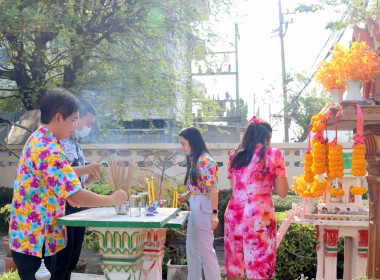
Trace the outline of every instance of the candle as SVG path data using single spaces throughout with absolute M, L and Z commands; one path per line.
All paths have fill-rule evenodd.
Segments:
M 173 196 L 172 208 L 175 208 L 176 192 L 174 189 Z
M 178 202 L 178 194 L 177 190 L 174 190 L 173 197 L 173 208 L 177 208 Z
M 148 197 L 149 206 L 151 206 L 151 201 L 152 203 L 151 199 L 150 186 L 150 182 L 148 178 L 146 178 L 147 182 Z
M 153 177 L 151 177 L 151 185 L 152 197 L 152 201 L 155 201 L 155 197 L 154 182 Z

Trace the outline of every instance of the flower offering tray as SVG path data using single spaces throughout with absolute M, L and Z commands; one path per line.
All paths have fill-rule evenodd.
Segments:
M 357 101 L 342 101 L 340 104 L 343 109 L 338 117 L 338 130 L 351 130 L 356 129 L 357 125 L 357 116 L 356 107 Z M 361 109 L 362 109 L 364 121 L 366 126 L 369 125 L 380 125 L 380 105 L 360 105 Z M 338 112 L 340 108 L 338 107 L 331 107 L 327 109 L 333 112 L 327 123 L 327 129 L 331 130 L 335 130 L 335 117 Z

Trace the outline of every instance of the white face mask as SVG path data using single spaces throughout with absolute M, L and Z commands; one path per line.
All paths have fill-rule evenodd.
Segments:
M 76 128 L 75 133 L 75 135 L 78 137 L 82 138 L 88 136 L 91 130 L 91 129 L 84 125 L 82 129 L 83 130 L 77 130 Z

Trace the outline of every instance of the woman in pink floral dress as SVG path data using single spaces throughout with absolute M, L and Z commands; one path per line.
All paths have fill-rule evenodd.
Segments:
M 271 194 L 273 188 L 280 197 L 285 198 L 289 187 L 287 180 L 284 159 L 281 151 L 269 146 L 272 130 L 269 124 L 253 117 L 244 133 L 242 140 L 238 147 L 230 153 L 228 173 L 233 192 L 225 213 L 225 268 L 227 279 L 243 279 L 245 269 L 248 279 L 271 279 L 275 276 L 276 254 L 276 234 L 277 230 L 275 212 Z

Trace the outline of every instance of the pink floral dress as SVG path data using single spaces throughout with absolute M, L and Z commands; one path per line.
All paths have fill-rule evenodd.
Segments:
M 231 168 L 231 164 L 235 153 L 231 153 L 229 160 L 228 177 L 234 181 L 233 192 L 225 213 L 225 264 L 226 274 L 230 276 L 240 277 L 244 277 L 244 268 L 246 272 L 249 279 L 269 279 L 273 278 L 275 274 L 276 256 L 276 234 L 277 230 L 275 212 L 271 194 L 275 178 L 280 177 L 287 177 L 285 167 L 284 158 L 280 150 L 270 147 L 266 147 L 265 161 L 258 163 L 261 145 L 258 145 L 249 165 L 238 170 Z

